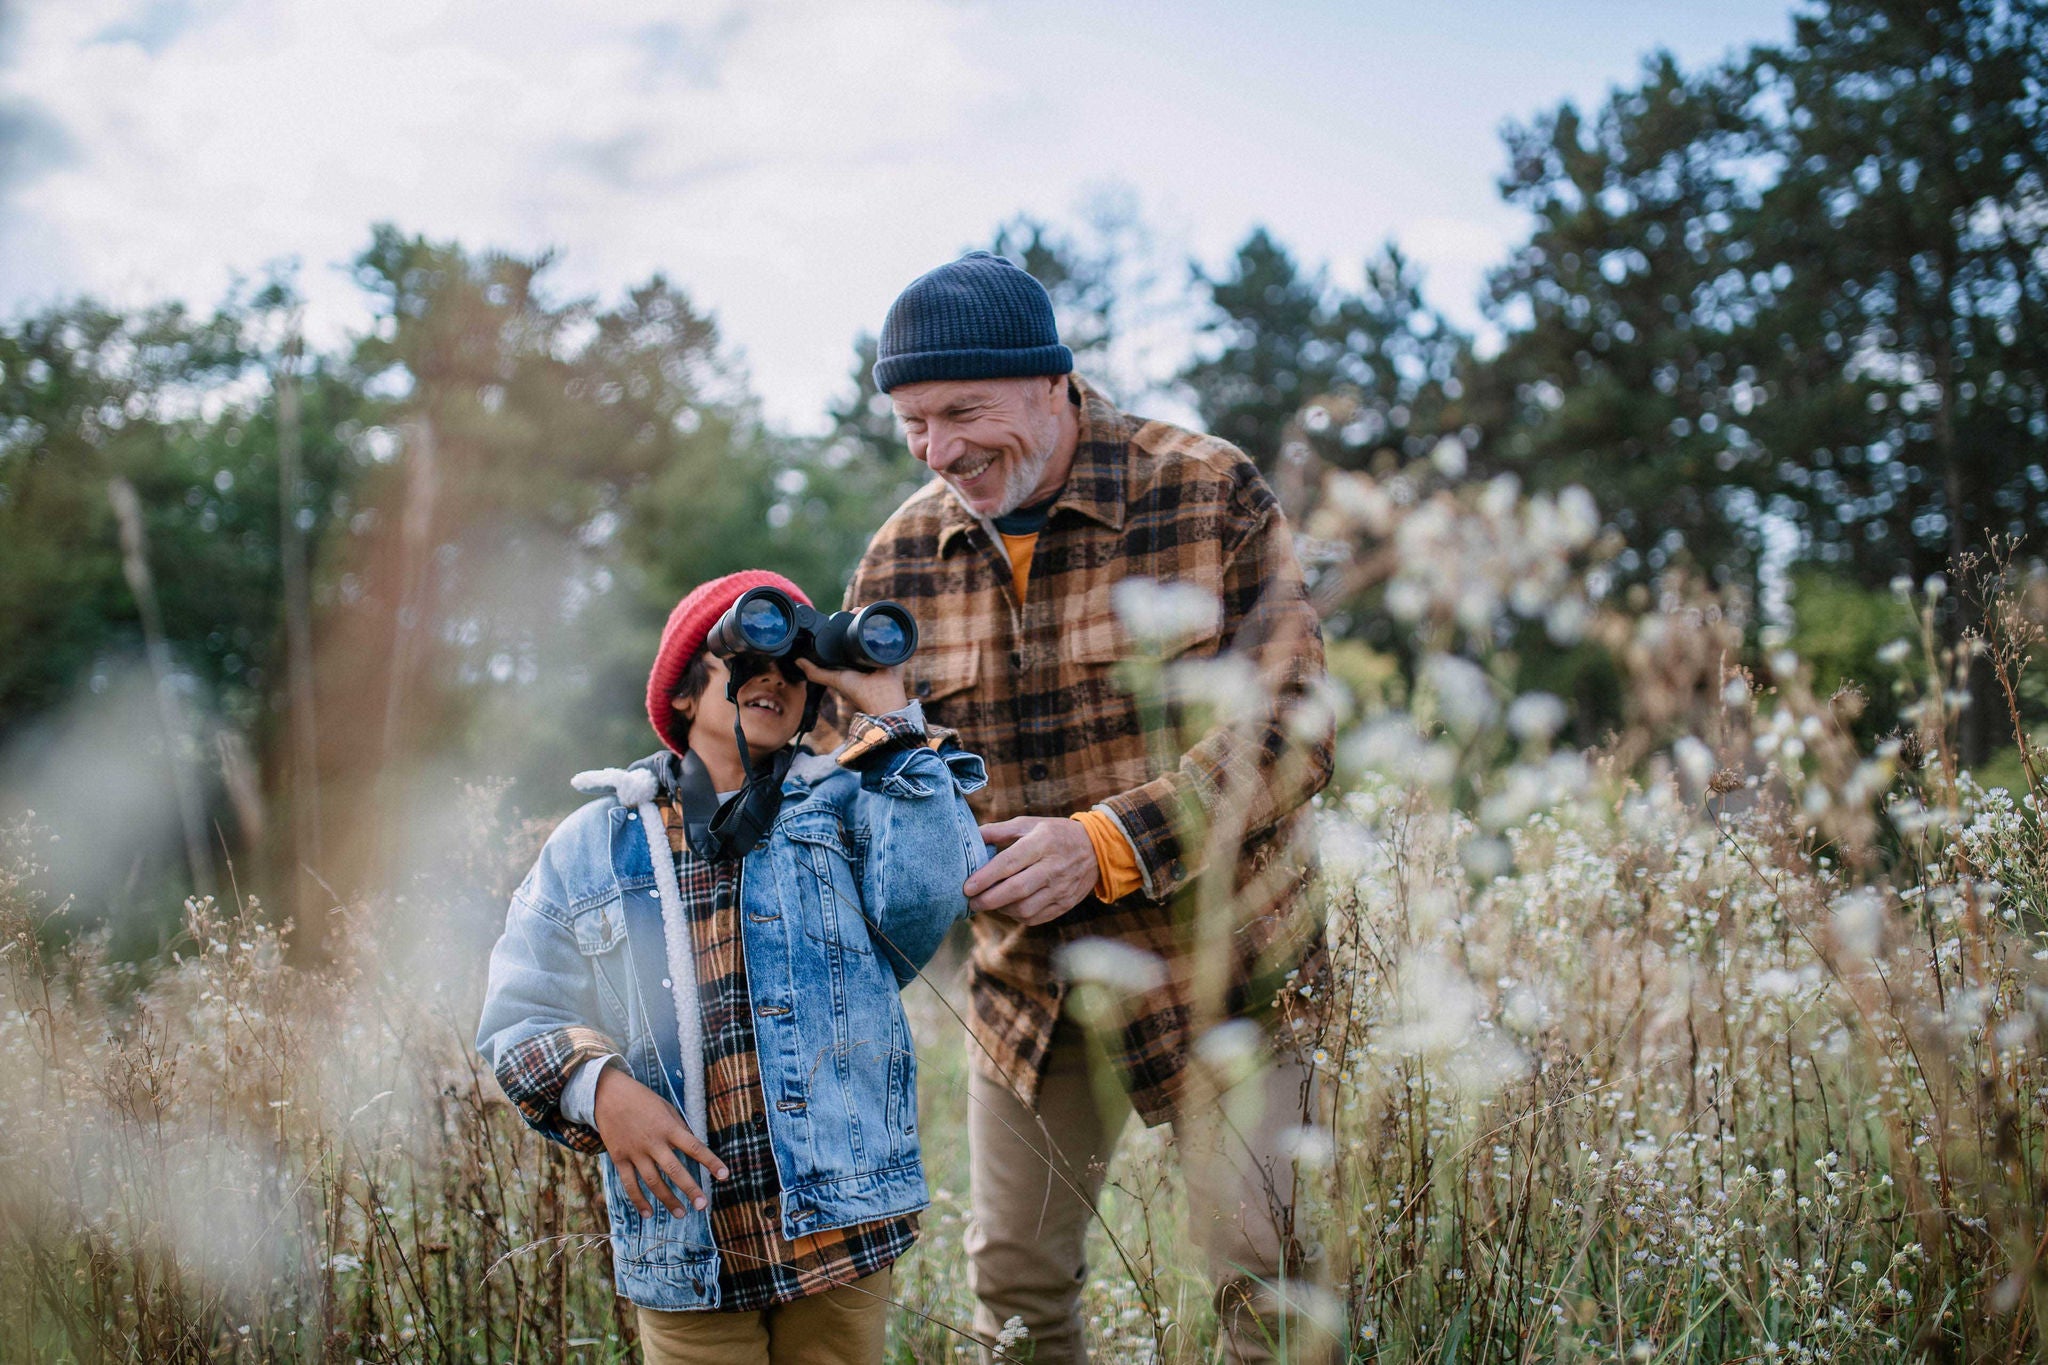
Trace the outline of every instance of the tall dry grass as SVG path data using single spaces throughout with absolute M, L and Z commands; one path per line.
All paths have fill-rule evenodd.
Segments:
M 1294 1296 L 1361 1361 L 2020 1361 L 2042 1353 L 2048 922 L 2048 791 L 1986 791 L 1957 766 L 1950 743 L 1966 660 L 1982 655 L 2002 695 L 2038 649 L 2041 587 L 2007 564 L 1973 565 L 1992 609 L 1979 637 L 1947 649 L 1936 626 L 1939 584 L 1902 590 L 1894 674 L 1864 684 L 1905 690 L 1907 726 L 1869 753 L 1853 742 L 1858 695 L 1815 696 L 1798 659 L 1745 649 L 1741 606 L 1676 584 L 1640 603 L 1608 595 L 1589 502 L 1453 484 L 1426 462 L 1384 479 L 1335 476 L 1307 527 L 1334 597 L 1371 592 L 1404 627 L 1400 658 L 1338 648 L 1323 709 L 1341 727 L 1339 783 L 1318 802 L 1331 972 L 1299 983 L 1323 1080 L 1323 1118 L 1290 1136 L 1317 1255 Z M 37 886 L 35 827 L 9 831 L 0 889 L 6 980 L 0 1008 L 0 1359 L 596 1361 L 631 1357 L 631 1316 L 611 1294 L 594 1167 L 527 1134 L 468 1050 L 488 943 L 536 832 L 496 832 L 479 812 L 441 879 L 337 911 L 332 966 L 299 969 L 257 905 L 196 900 L 165 957 L 138 969 L 112 964 Z M 1086 1303 L 1102 1360 L 1207 1360 L 1215 1332 L 1165 1133 L 1132 1131 L 1111 1172 Z M 922 1244 L 899 1269 L 895 1360 L 966 1358 L 964 1045 L 942 980 L 912 987 L 933 1198 Z M 1627 677 L 1628 724 L 1595 750 L 1562 746 L 1563 700 L 1510 693 L 1516 654 L 1592 640 Z M 1194 715 L 1257 707 L 1257 681 L 1230 668 L 1137 661 L 1129 676 Z M 1097 1009 L 1142 977 L 1112 954 L 1076 959 Z M 1171 627 L 1167 596 L 1132 604 L 1147 628 Z

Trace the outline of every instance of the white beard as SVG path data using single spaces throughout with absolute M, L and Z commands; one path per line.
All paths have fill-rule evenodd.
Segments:
M 1026 505 L 1042 479 L 1054 456 L 1055 448 L 1050 446 L 1036 456 L 1020 461 L 1011 468 L 1005 479 L 1002 495 L 996 508 L 986 513 L 979 512 L 969 504 L 967 497 L 950 481 L 946 481 L 949 490 L 964 509 L 979 518 L 989 520 L 1008 515 Z

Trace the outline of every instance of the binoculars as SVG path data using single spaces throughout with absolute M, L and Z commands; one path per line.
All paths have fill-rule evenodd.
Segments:
M 855 612 L 822 613 L 776 588 L 764 586 L 747 590 L 717 621 L 707 636 L 706 648 L 723 659 L 748 654 L 779 661 L 807 658 L 824 668 L 873 671 L 901 664 L 914 654 L 919 636 L 915 619 L 906 608 L 892 601 L 876 602 Z

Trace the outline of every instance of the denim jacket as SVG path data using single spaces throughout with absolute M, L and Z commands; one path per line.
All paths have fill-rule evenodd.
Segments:
M 914 1212 L 929 1203 L 918 1142 L 915 1051 L 898 992 L 932 956 L 949 926 L 967 912 L 962 884 L 987 855 L 964 797 L 987 781 L 981 759 L 964 751 L 917 746 L 894 749 L 859 773 L 822 756 L 800 755 L 785 779 L 783 803 L 769 834 L 743 861 L 739 906 L 770 1144 L 781 1187 L 782 1235 L 795 1237 Z M 558 825 L 512 900 L 504 933 L 494 948 L 477 1048 L 496 1070 L 501 1054 L 540 1034 L 566 1028 L 593 1029 L 616 1041 L 633 1076 L 688 1112 L 681 1039 L 698 1033 L 680 1021 L 661 935 L 660 895 L 646 827 L 655 783 L 639 777 L 671 772 L 665 753 L 617 774 L 618 793 L 586 804 Z M 602 1158 L 617 1288 L 638 1306 L 664 1310 L 716 1308 L 719 1264 L 707 1211 L 639 1213 L 608 1156 Z M 691 1174 L 709 1188 L 705 1173 L 690 1161 Z

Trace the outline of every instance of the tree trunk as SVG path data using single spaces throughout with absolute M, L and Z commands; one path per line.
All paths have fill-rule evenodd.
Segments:
M 193 789 L 189 749 L 194 742 L 184 711 L 173 691 L 174 665 L 163 630 L 160 607 L 148 562 L 145 528 L 138 495 L 130 481 L 118 475 L 109 480 L 108 497 L 116 518 L 122 551 L 123 572 L 138 609 L 166 753 L 194 895 L 212 897 L 216 889 L 199 793 Z
M 278 430 L 280 545 L 288 686 L 288 725 L 290 741 L 290 873 L 285 880 L 288 913 L 300 923 L 309 918 L 316 886 L 312 879 L 321 863 L 319 772 L 309 576 L 305 538 L 298 519 L 301 505 L 301 442 L 298 375 L 301 345 L 295 319 L 275 380 Z

